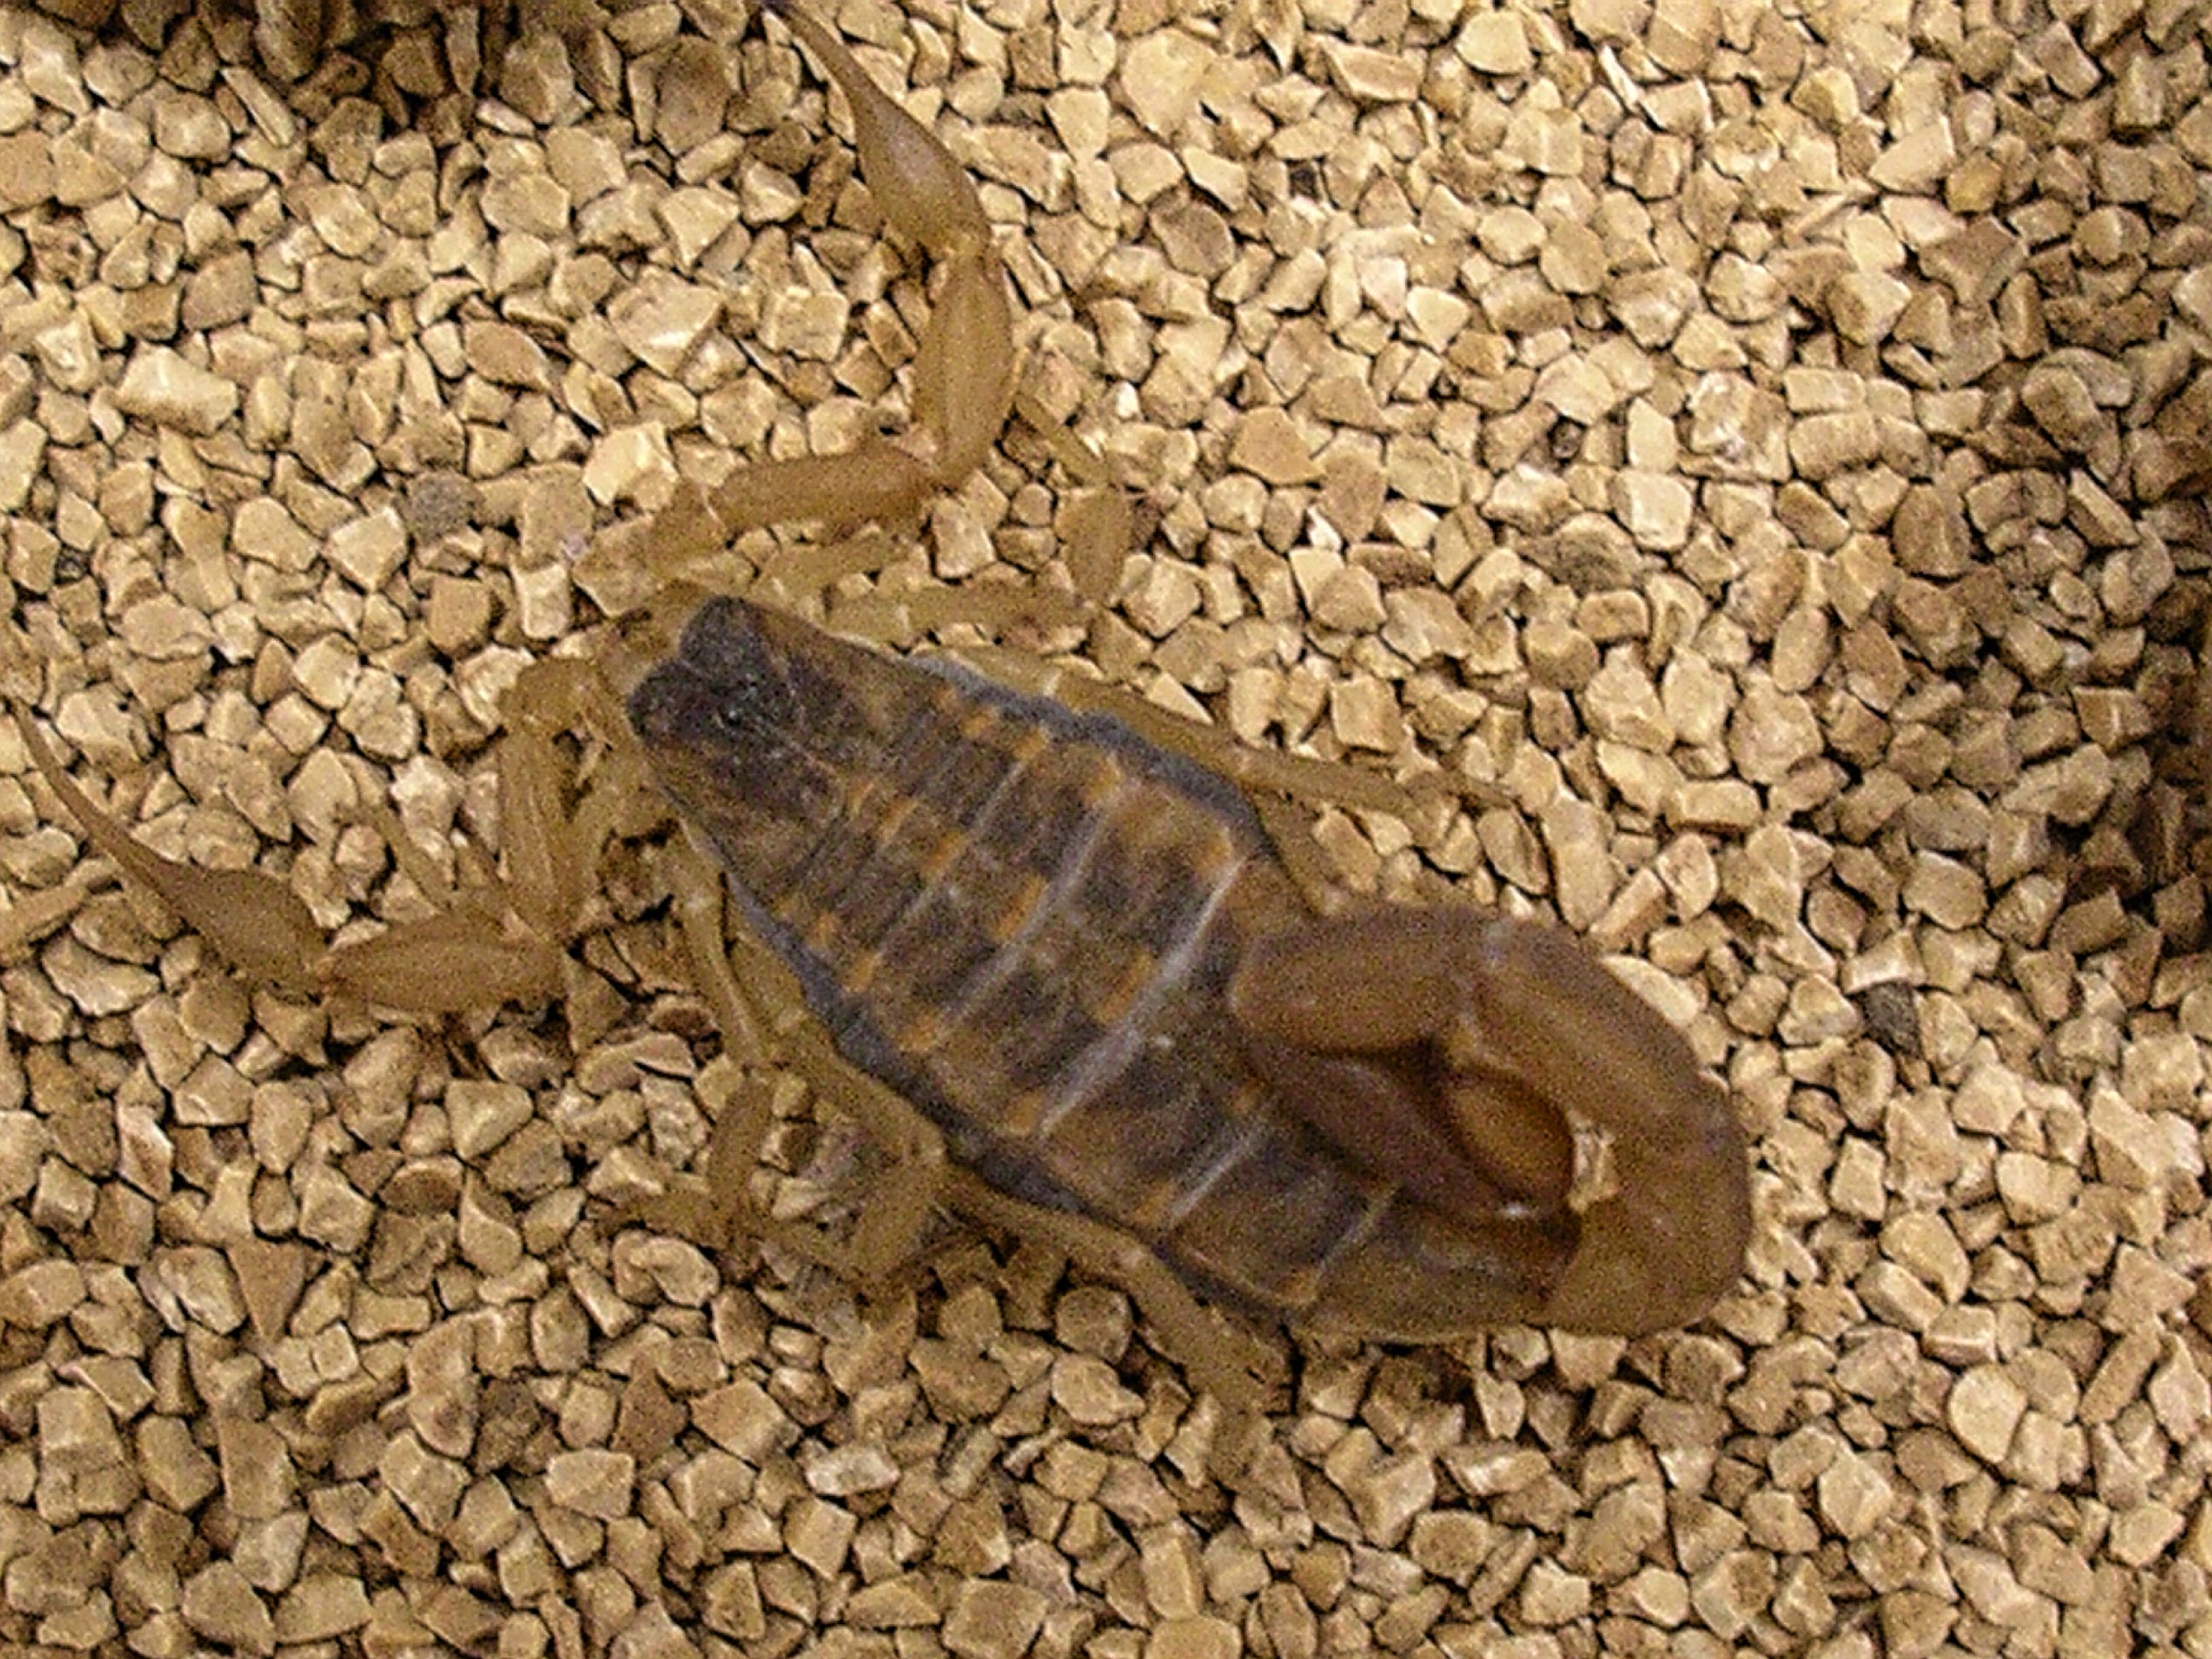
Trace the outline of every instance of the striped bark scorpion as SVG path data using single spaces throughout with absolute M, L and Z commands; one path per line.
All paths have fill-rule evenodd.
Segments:
M 816 1025 L 786 1021 L 780 1044 L 926 1171 L 864 1222 L 882 1248 L 939 1207 L 1036 1237 L 1123 1282 L 1197 1380 L 1231 1395 L 1249 1383 L 1199 1298 L 1313 1332 L 1432 1344 L 1511 1321 L 1630 1336 L 1694 1322 L 1738 1279 L 1750 1225 L 1747 1145 L 1726 1100 L 1673 1027 L 1558 928 L 1472 910 L 1314 902 L 1216 750 L 1000 684 L 945 659 L 896 660 L 746 598 L 691 592 L 617 625 L 596 668 L 555 661 L 510 693 L 500 801 L 507 871 L 446 913 L 332 949 L 284 884 L 258 871 L 207 872 L 161 857 L 136 841 L 71 781 L 21 702 L 15 708 L 33 763 L 95 846 L 256 981 L 431 1013 L 556 996 L 597 854 L 655 785 L 720 865 L 750 933 L 793 973 Z M 1009 414 L 1014 348 L 1005 282 L 978 196 L 964 172 L 807 11 L 772 4 L 846 97 L 866 182 L 888 221 L 944 267 L 940 297 L 915 366 L 915 447 L 872 440 L 848 454 L 738 467 L 713 492 L 690 491 L 647 527 L 647 551 L 682 566 L 753 527 L 792 520 L 899 522 L 979 465 Z M 737 984 L 713 886 L 693 885 L 678 901 L 729 1047 L 757 1054 L 766 1046 Z M 572 813 L 564 807 L 552 732 L 594 707 L 599 724 L 633 734 Z M 766 1114 L 757 1101 L 719 1127 L 708 1183 L 745 1188 Z

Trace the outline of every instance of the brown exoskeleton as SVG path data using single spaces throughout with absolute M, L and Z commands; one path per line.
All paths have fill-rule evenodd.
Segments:
M 842 1063 L 873 1080 L 840 1091 L 944 1176 L 909 1192 L 1042 1237 L 1127 1280 L 1182 1356 L 1222 1388 L 1238 1386 L 1189 1290 L 1297 1325 L 1367 1337 L 1435 1342 L 1512 1320 L 1632 1335 L 1697 1319 L 1739 1276 L 1750 1224 L 1747 1147 L 1725 1098 L 1668 1024 L 1558 929 L 1465 909 L 1316 907 L 1238 789 L 1195 752 L 954 667 L 897 663 L 745 599 L 692 597 L 625 628 L 603 653 L 607 684 L 567 664 L 517 686 L 502 779 L 507 874 L 447 914 L 331 951 L 286 887 L 263 873 L 197 871 L 141 847 L 76 787 L 19 707 L 33 761 L 95 844 L 256 980 L 430 1012 L 553 994 L 592 859 L 647 771 L 721 862 L 751 929 L 795 972 L 803 994 Z M 915 368 L 915 442 L 738 469 L 708 494 L 690 493 L 646 532 L 648 552 L 688 569 L 745 529 L 788 520 L 897 522 L 975 468 L 1007 416 L 1014 350 L 1004 279 L 975 190 L 946 151 L 875 85 L 818 21 L 776 6 L 848 98 L 866 179 L 889 220 L 945 268 L 939 302 Z M 626 720 L 636 740 L 573 815 L 562 809 L 547 727 L 589 706 L 611 735 Z M 689 911 L 730 1042 L 755 1042 L 716 934 Z

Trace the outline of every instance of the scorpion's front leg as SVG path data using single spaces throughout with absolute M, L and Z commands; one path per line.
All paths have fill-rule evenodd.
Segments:
M 1392 909 L 1323 918 L 1255 944 L 1231 985 L 1231 1005 L 1255 1065 L 1276 1085 L 1285 1102 L 1363 1167 L 1394 1180 L 1447 1218 L 1480 1226 L 1513 1215 L 1528 1218 L 1531 1254 L 1539 1250 L 1544 1218 L 1575 1217 L 1579 1233 L 1563 1266 L 1528 1275 L 1539 1290 L 1504 1297 L 1494 1316 L 1584 1331 L 1634 1335 L 1692 1322 L 1740 1277 L 1751 1223 L 1747 1145 L 1723 1091 L 1704 1075 L 1682 1036 L 1567 934 L 1550 927 L 1467 911 Z M 1597 1190 L 1576 1173 L 1575 1126 L 1607 1137 L 1612 1178 Z M 1471 1167 L 1476 1178 L 1444 1191 L 1436 1172 Z M 1333 1086 L 1301 1088 L 1319 1075 Z
M 862 177 L 891 227 L 918 243 L 945 268 L 942 288 L 919 347 L 913 396 L 919 443 L 913 450 L 871 437 L 845 453 L 776 460 L 738 469 L 706 497 L 705 507 L 721 538 L 790 520 L 815 520 L 833 530 L 913 518 L 933 493 L 955 487 L 981 462 L 1004 424 L 1011 405 L 1013 378 L 1012 323 L 1003 272 L 974 183 L 934 137 L 876 84 L 831 31 L 800 6 L 781 0 L 769 7 L 818 59 L 850 106 Z

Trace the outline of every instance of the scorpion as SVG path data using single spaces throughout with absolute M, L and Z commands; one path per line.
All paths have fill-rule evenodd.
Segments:
M 93 845 L 256 983 L 432 1014 L 556 997 L 594 860 L 649 798 L 669 801 L 721 871 L 749 937 L 786 966 L 814 1024 L 781 1023 L 782 1054 L 923 1172 L 866 1220 L 863 1265 L 893 1259 L 936 1207 L 1042 1240 L 1125 1284 L 1194 1377 L 1228 1395 L 1247 1389 L 1216 1310 L 1321 1334 L 1431 1345 L 1511 1322 L 1632 1337 L 1694 1322 L 1740 1278 L 1751 1224 L 1747 1145 L 1725 1096 L 1669 1024 L 1563 930 L 1459 905 L 1394 907 L 1316 892 L 1217 744 L 994 679 L 945 658 L 898 659 L 840 638 L 755 598 L 679 585 L 641 615 L 616 623 L 596 659 L 542 662 L 508 692 L 499 777 L 504 868 L 441 913 L 332 947 L 287 885 L 261 870 L 202 870 L 144 847 L 72 781 L 20 696 L 9 701 L 32 763 Z M 646 529 L 653 556 L 687 572 L 746 530 L 789 520 L 897 524 L 978 466 L 1011 412 L 1015 349 L 1005 279 L 975 185 L 940 142 L 878 88 L 829 28 L 792 0 L 772 3 L 848 102 L 864 179 L 890 227 L 923 247 L 944 274 L 916 360 L 909 443 L 871 438 L 847 453 L 740 465 L 711 491 L 689 485 Z M 729 1049 L 753 1058 L 773 1046 L 738 981 L 711 879 L 678 881 L 678 908 Z M 554 734 L 578 720 L 611 738 L 597 786 L 567 808 Z M 757 1103 L 718 1122 L 709 1183 L 743 1186 L 766 1122 Z

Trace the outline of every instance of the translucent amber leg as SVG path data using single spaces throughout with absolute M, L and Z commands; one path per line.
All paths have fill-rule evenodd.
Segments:
M 771 5 L 842 91 L 851 110 L 862 177 L 893 229 L 915 241 L 945 268 L 940 292 L 920 344 L 915 381 L 915 450 L 871 439 L 841 454 L 775 461 L 738 469 L 711 494 L 706 506 L 723 539 L 781 522 L 820 522 L 831 534 L 866 523 L 895 523 L 915 519 L 934 493 L 955 487 L 979 465 L 1002 429 L 1011 404 L 1014 361 L 1012 325 L 1005 279 L 980 200 L 969 175 L 933 135 L 873 82 L 832 31 L 792 0 L 777 0 Z M 693 529 L 681 512 L 670 518 L 667 541 L 690 541 Z

